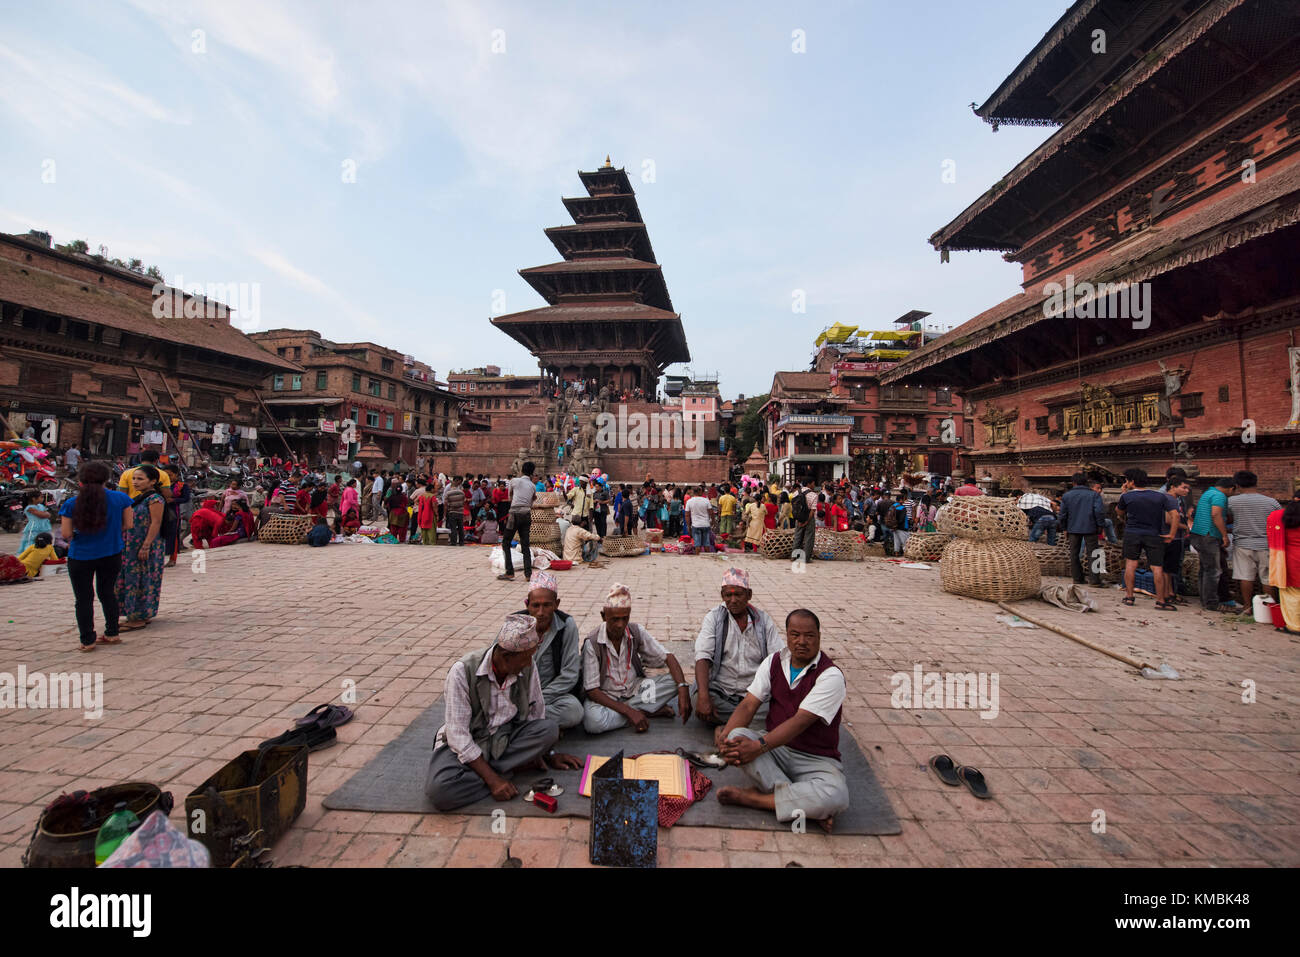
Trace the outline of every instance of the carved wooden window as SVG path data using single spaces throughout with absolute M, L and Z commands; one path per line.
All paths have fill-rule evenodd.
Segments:
M 1045 415 L 1046 416 L 1035 417 L 1035 427 L 1038 434 L 1047 434 L 1049 430 L 1049 417 Z

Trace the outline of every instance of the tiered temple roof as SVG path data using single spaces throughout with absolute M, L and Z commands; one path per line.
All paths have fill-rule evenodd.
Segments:
M 652 388 L 667 365 L 691 360 L 680 318 L 674 309 L 625 169 L 613 167 L 606 158 L 606 165 L 595 171 L 578 172 L 589 196 L 562 199 L 575 224 L 548 228 L 546 234 L 563 260 L 520 270 L 520 275 L 546 300 L 548 306 L 493 318 L 492 323 L 537 356 L 542 369 L 558 376 L 592 378 Z

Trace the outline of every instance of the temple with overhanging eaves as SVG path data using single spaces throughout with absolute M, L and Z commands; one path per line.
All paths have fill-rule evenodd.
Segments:
M 520 274 L 546 301 L 548 306 L 496 317 L 492 323 L 535 355 L 543 372 L 561 381 L 594 380 L 621 390 L 639 388 L 654 396 L 660 375 L 668 365 L 691 360 L 680 317 L 675 311 L 625 169 L 612 167 L 608 157 L 600 170 L 578 173 L 589 195 L 562 199 L 575 223 L 548 228 L 544 232 L 562 257 L 561 261 L 520 270 Z
M 991 125 L 1059 124 L 1057 131 L 930 240 L 945 260 L 951 250 L 997 250 L 1023 267 L 1022 291 L 917 350 L 880 378 L 885 385 L 943 383 L 958 389 L 976 423 L 971 456 L 977 476 L 1015 486 L 1023 479 L 1052 488 L 1080 470 L 1117 485 L 1125 468 L 1136 465 L 1159 477 L 1171 465 L 1183 466 L 1199 486 L 1243 467 L 1258 473 L 1261 491 L 1288 498 L 1300 482 L 1300 22 L 1300 4 L 1260 0 L 1078 0 L 975 113 Z

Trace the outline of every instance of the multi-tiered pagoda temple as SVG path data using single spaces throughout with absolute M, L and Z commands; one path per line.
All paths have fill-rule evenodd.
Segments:
M 679 314 L 675 312 L 625 169 L 613 167 L 607 156 L 605 165 L 596 171 L 578 173 L 589 196 L 562 199 L 575 224 L 549 228 L 544 231 L 564 259 L 558 262 L 520 270 L 520 275 L 549 303 L 546 307 L 496 317 L 491 322 L 534 354 L 544 372 L 564 380 L 593 379 L 625 390 L 640 387 L 653 396 L 661 374 L 669 364 L 691 360 Z

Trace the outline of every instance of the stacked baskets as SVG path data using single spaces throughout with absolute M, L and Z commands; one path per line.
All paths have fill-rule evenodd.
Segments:
M 942 589 L 947 592 L 988 601 L 1012 601 L 1037 595 L 1041 584 L 1039 561 L 1031 545 L 1025 538 L 1027 524 L 1024 514 L 1013 499 L 981 496 L 965 496 L 955 499 L 937 514 L 939 532 L 955 535 L 955 539 L 947 545 L 940 565 Z
M 941 560 L 943 552 L 954 536 L 943 532 L 926 532 L 920 531 L 911 533 L 907 540 L 903 554 L 904 558 L 913 561 L 936 562 Z
M 562 551 L 562 543 L 555 513 L 556 508 L 563 503 L 564 499 L 560 493 L 550 492 L 542 492 L 535 496 L 531 512 L 530 545 L 550 550 L 558 553 Z

